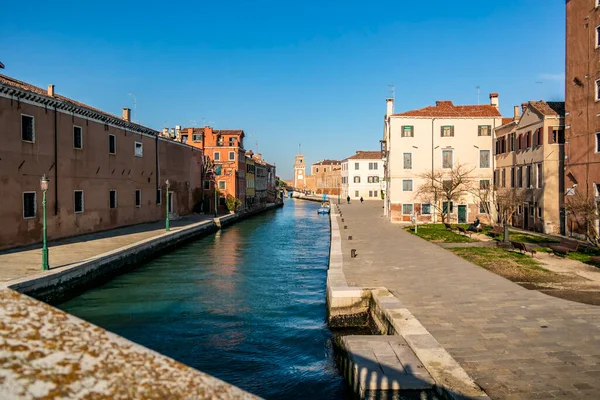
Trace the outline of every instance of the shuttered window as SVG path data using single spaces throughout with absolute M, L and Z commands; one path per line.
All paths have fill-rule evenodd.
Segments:
M 403 153 L 403 168 L 406 169 L 412 169 L 412 153 Z

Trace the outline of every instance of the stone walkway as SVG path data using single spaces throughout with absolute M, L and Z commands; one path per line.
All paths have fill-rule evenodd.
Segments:
M 348 285 L 364 287 L 385 286 L 402 302 L 449 353 L 453 356 L 492 399 L 506 399 L 597 398 L 600 391 L 600 307 L 571 302 L 526 289 L 469 262 L 436 245 L 405 232 L 400 226 L 389 223 L 383 216 L 382 201 L 361 203 L 341 204 L 344 222 L 340 222 L 344 270 Z M 350 249 L 356 249 L 357 258 L 350 258 Z M 350 241 L 346 239 L 350 235 L 354 238 Z
M 64 239 L 49 243 L 49 263 L 51 269 L 63 267 L 95 256 L 125 246 L 165 233 L 165 221 L 160 221 L 154 223 L 142 224 Z M 15 279 L 37 274 L 41 272 L 41 264 L 42 254 L 41 245 L 36 246 L 0 252 L 0 283 Z M 213 220 L 212 216 L 206 215 L 192 215 L 170 221 L 171 231 L 175 231 L 204 220 Z

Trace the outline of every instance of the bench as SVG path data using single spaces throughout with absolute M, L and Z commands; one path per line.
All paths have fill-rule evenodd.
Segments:
M 457 226 L 458 231 L 461 233 L 465 234 L 465 237 L 468 233 L 469 237 L 470 237 L 472 233 L 473 232 L 469 231 L 466 229 L 460 226 Z
M 528 244 L 512 241 L 510 241 L 510 242 L 515 250 L 517 250 L 521 253 L 522 252 L 527 253 L 531 253 L 532 257 L 536 254 L 536 250 L 528 245 Z
M 489 231 L 490 234 L 495 237 L 496 236 L 505 234 L 504 233 L 504 227 L 499 225 L 495 225 L 492 230 Z
M 591 256 L 590 259 L 591 263 L 597 266 L 600 266 L 600 256 Z
M 556 244 L 552 244 L 548 246 L 554 253 L 558 253 L 561 254 L 566 255 L 570 252 L 575 252 L 578 250 L 580 243 L 575 241 L 569 241 L 561 240 L 560 243 Z
M 444 223 L 445 227 L 450 230 L 452 231 L 454 228 L 453 226 L 448 223 Z

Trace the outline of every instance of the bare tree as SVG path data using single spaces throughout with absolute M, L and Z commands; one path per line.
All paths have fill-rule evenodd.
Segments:
M 508 227 L 511 222 L 514 215 L 517 211 L 519 206 L 523 204 L 525 199 L 525 192 L 511 188 L 501 188 L 496 190 L 495 195 L 495 200 L 496 208 L 500 221 L 504 228 L 504 242 L 508 241 Z
M 472 192 L 474 179 L 472 173 L 475 168 L 463 165 L 457 163 L 453 168 L 447 169 L 439 169 L 432 172 L 427 172 L 417 175 L 425 181 L 416 191 L 415 197 L 419 198 L 422 202 L 431 204 L 435 211 L 440 213 L 443 224 L 447 221 L 448 215 L 450 211 L 450 204 L 453 202 L 459 202 L 466 195 Z M 445 202 L 446 207 L 442 206 Z
M 478 185 L 474 184 L 471 189 L 471 193 L 479 202 L 480 210 L 483 210 L 483 213 L 487 214 L 491 222 L 493 223 L 492 216 L 492 205 L 494 196 L 494 192 L 489 180 L 480 180 Z
M 592 197 L 587 197 L 580 191 L 576 191 L 574 195 L 566 196 L 565 209 L 572 216 L 571 220 L 575 221 L 580 231 L 585 232 L 586 238 L 588 240 L 596 246 L 600 248 L 600 239 L 596 227 L 596 219 L 598 219 L 600 208 L 596 200 Z

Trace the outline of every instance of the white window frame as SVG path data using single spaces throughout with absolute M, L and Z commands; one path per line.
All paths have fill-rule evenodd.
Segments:
M 75 190 L 73 191 L 74 195 L 73 200 L 74 198 L 74 213 L 77 214 L 83 213 L 85 209 L 84 202 L 84 191 L 82 190 Z M 76 194 L 77 192 L 81 192 L 81 210 L 79 211 L 76 210 L 76 204 L 77 206 L 76 199 Z
M 219 151 L 215 151 L 213 154 L 214 161 L 220 161 L 220 153 Z
M 20 119 L 21 127 L 21 139 L 23 142 L 30 143 L 35 143 L 36 139 L 35 121 L 35 117 L 31 115 L 27 114 L 21 113 L 21 121 Z M 31 141 L 23 139 L 23 116 L 32 118 L 32 139 Z
M 404 153 L 403 154 L 403 169 L 412 170 L 412 152 L 406 152 Z M 407 168 L 405 164 L 405 159 L 406 155 L 410 155 L 410 167 Z
M 402 182 L 402 191 L 405 192 L 412 192 L 413 190 L 413 180 L 411 179 L 403 179 Z M 410 182 L 410 190 L 405 189 L 405 182 Z
M 22 192 L 22 215 L 23 219 L 35 219 L 37 215 L 37 192 L 33 191 L 24 191 L 26 192 Z M 33 193 L 34 195 L 34 205 L 33 216 L 27 217 L 26 218 L 24 214 L 25 208 L 25 201 L 24 203 L 25 194 L 30 194 Z
M 195 142 L 202 142 L 203 138 L 203 134 L 192 134 L 192 141 Z
M 118 201 L 117 190 L 115 189 L 109 189 L 109 209 L 116 209 L 118 206 Z M 110 201 L 110 197 L 112 192 L 116 193 L 115 194 L 115 207 L 111 207 Z
M 422 203 L 421 208 L 421 215 L 431 215 L 431 203 Z M 425 205 L 429 205 L 429 212 L 424 212 L 423 210 L 423 206 Z
M 109 138 L 108 141 L 109 149 L 107 150 L 110 152 L 108 153 L 113 155 L 117 153 L 117 139 L 115 134 L 109 134 L 108 137 Z M 114 139 L 114 152 L 111 152 L 110 139 L 112 136 Z
M 596 140 L 595 153 L 600 153 L 600 132 L 596 132 L 595 136 Z
M 359 170 L 359 164 L 357 161 L 355 164 L 355 169 L 353 170 Z
M 412 203 L 402 203 L 402 215 L 412 215 L 414 212 L 414 204 Z M 408 206 L 409 205 L 411 206 L 411 210 L 408 214 L 404 212 L 404 206 Z
M 135 196 L 134 200 L 135 202 L 135 206 L 136 208 L 140 208 L 142 204 L 142 194 L 141 189 L 135 189 Z M 137 194 L 139 191 L 139 204 L 137 204 Z M 162 196 L 162 193 L 161 194 Z
M 492 163 L 491 160 L 491 151 L 487 149 L 480 149 L 479 154 L 479 168 L 485 169 L 490 168 Z M 488 165 L 486 166 L 482 166 L 482 154 L 485 152 L 487 152 L 488 156 L 487 161 L 488 159 Z
M 599 93 L 600 87 L 600 79 L 595 81 L 595 102 L 600 101 Z
M 595 48 L 599 48 L 600 46 L 600 25 L 596 27 L 596 39 Z
M 219 180 L 218 183 L 218 190 L 226 190 L 226 181 L 224 180 Z
M 138 141 L 135 141 L 134 144 L 134 156 L 137 157 L 143 157 L 143 143 Z M 139 147 L 141 151 L 138 154 L 138 144 L 141 146 Z
M 77 125 L 73 125 L 73 148 L 77 150 L 83 150 L 84 146 L 83 141 L 83 136 L 84 132 L 83 131 L 83 127 Z M 81 147 L 75 147 L 75 132 L 76 128 L 78 128 L 80 129 L 81 141 Z
M 229 151 L 228 154 L 228 160 L 231 161 L 235 161 L 235 151 Z
M 360 176 L 354 176 L 353 179 L 353 183 L 361 183 Z M 358 177 L 358 181 L 357 179 Z

